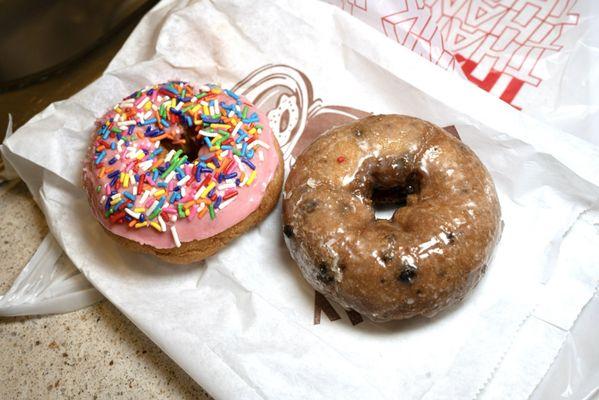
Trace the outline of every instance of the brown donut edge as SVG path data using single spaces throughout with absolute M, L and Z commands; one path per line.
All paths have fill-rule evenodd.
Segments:
M 241 221 L 222 232 L 214 236 L 204 239 L 181 243 L 180 247 L 165 249 L 160 249 L 128 239 L 113 233 L 101 224 L 110 237 L 129 250 L 136 252 L 153 255 L 163 260 L 173 264 L 187 264 L 200 261 L 216 253 L 236 238 L 249 230 L 266 218 L 275 207 L 277 203 L 282 189 L 284 172 L 284 164 L 282 154 L 278 142 L 274 140 L 275 145 L 279 162 L 274 175 L 267 187 L 263 198 L 258 208 Z

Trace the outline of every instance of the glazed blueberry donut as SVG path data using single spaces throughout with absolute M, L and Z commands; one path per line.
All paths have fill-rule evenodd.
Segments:
M 277 203 L 283 180 L 283 164 L 279 146 L 270 129 L 266 117 L 244 98 L 212 84 L 196 87 L 184 82 L 169 82 L 139 90 L 124 99 L 98 121 L 83 171 L 83 181 L 93 214 L 109 234 L 131 250 L 153 254 L 172 263 L 187 263 L 200 260 L 213 254 L 233 239 L 265 218 Z
M 483 164 L 467 146 L 437 126 L 416 118 L 396 115 L 381 115 L 367 117 L 347 125 L 334 128 L 318 138 L 299 156 L 286 181 L 283 204 L 283 231 L 292 256 L 299 266 L 304 277 L 315 289 L 347 308 L 358 312 L 374 321 L 384 321 L 409 318 L 418 315 L 431 316 L 463 299 L 479 281 L 485 270 L 501 232 L 500 208 L 493 181 Z M 390 200 L 399 206 L 390 219 L 380 219 L 375 216 L 373 205 Z

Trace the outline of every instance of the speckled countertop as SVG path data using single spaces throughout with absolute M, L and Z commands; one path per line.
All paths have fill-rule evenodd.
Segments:
M 61 315 L 30 317 L 0 318 L 0 399 L 92 398 L 109 399 L 120 397 L 134 399 L 210 399 L 209 395 L 111 304 L 104 300 L 95 305 L 79 311 Z M 0 293 L 6 292 L 22 268 L 33 254 L 48 230 L 43 215 L 32 199 L 25 185 L 21 182 L 0 184 L 0 218 L 3 222 L 3 227 L 0 231 Z M 61 262 L 71 262 L 64 258 Z
M 209 395 L 111 304 L 104 300 L 94 306 L 68 314 L 32 317 L 0 318 L 0 399 L 24 399 L 87 398 L 110 399 L 114 398 L 141 399 L 209 399 Z M 0 94 L 0 142 L 2 142 L 9 112 L 17 128 L 52 102 L 69 97 L 98 77 L 120 47 L 135 25 L 134 20 L 118 34 L 78 62 L 39 83 L 20 89 Z M 34 202 L 25 185 L 19 181 L 0 184 L 0 292 L 5 293 L 34 252 L 48 231 L 43 215 Z M 59 262 L 70 262 L 66 257 Z

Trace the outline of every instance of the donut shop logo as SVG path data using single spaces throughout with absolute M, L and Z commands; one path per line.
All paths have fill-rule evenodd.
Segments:
M 285 65 L 274 65 L 270 64 L 253 71 L 233 88 L 234 92 L 242 94 L 262 110 L 267 110 L 267 116 L 274 134 L 278 140 L 287 166 L 319 135 L 333 126 L 342 125 L 369 115 L 370 113 L 350 107 L 330 105 L 325 105 L 320 98 L 315 98 L 312 85 L 308 77 L 302 72 L 292 67 Z
M 286 166 L 290 166 L 301 152 L 318 136 L 332 127 L 345 124 L 370 115 L 370 113 L 350 107 L 334 105 L 325 105 L 320 98 L 315 98 L 311 81 L 304 73 L 290 66 L 268 64 L 252 72 L 233 87 L 232 91 L 243 95 L 260 109 L 265 110 L 272 130 L 281 147 Z M 341 319 L 340 315 L 325 296 L 315 291 L 314 310 L 314 324 L 320 324 L 323 312 L 330 321 L 335 321 Z M 349 320 L 354 325 L 361 323 L 364 318 L 354 310 L 344 310 Z M 457 132 L 454 127 L 447 127 L 444 129 L 458 138 Z
M 458 64 L 466 78 L 484 90 L 493 94 L 514 107 L 520 109 L 518 96 L 523 88 L 528 90 L 539 87 L 546 73 L 549 57 L 562 50 L 566 41 L 564 33 L 581 22 L 580 14 L 574 10 L 578 0 L 402 0 L 383 2 L 370 2 L 366 0 L 325 0 L 340 7 L 352 15 L 376 27 L 391 39 L 445 69 L 453 70 Z
M 366 116 L 370 113 L 350 107 L 331 105 L 325 105 L 320 98 L 315 98 L 311 81 L 304 73 L 292 67 L 285 65 L 274 65 L 270 64 L 262 67 L 252 72 L 233 87 L 232 91 L 243 95 L 251 101 L 259 108 L 266 111 L 270 126 L 281 147 L 286 166 L 289 167 L 303 150 L 319 135 L 332 127 L 348 123 Z M 315 291 L 314 312 L 314 324 L 320 324 L 322 312 L 333 322 L 342 318 L 326 297 Z M 345 311 L 353 326 L 363 321 L 363 317 L 354 310 Z

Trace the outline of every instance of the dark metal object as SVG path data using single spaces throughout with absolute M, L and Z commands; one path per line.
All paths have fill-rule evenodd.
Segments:
M 19 87 L 44 79 L 51 74 L 64 68 L 98 46 L 133 19 L 137 19 L 146 12 L 155 4 L 155 0 L 0 0 L 0 92 Z

